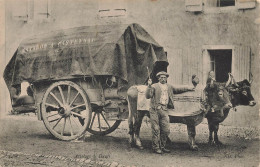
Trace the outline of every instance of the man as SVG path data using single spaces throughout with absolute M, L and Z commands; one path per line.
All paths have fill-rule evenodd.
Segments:
M 168 109 L 169 108 L 174 108 L 173 101 L 173 96 L 174 92 L 176 94 L 194 90 L 194 88 L 192 87 L 186 87 L 178 88 L 171 85 L 167 84 L 167 79 L 170 75 L 163 71 L 158 73 L 157 73 L 156 77 L 158 78 L 159 82 L 152 85 L 152 82 L 150 78 L 148 81 L 148 86 L 146 90 L 146 97 L 147 99 L 151 99 L 150 112 L 149 110 L 150 115 L 150 119 L 152 131 L 152 147 L 154 152 L 158 154 L 162 154 L 163 152 L 168 153 L 171 151 L 165 148 L 165 147 L 168 136 L 170 132 L 169 122 Z

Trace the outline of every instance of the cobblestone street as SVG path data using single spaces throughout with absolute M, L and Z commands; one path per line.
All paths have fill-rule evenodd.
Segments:
M 190 151 L 187 142 L 187 134 L 184 132 L 177 132 L 172 128 L 176 128 L 177 124 L 171 124 L 172 132 L 170 136 L 173 143 L 170 147 L 172 152 L 169 154 L 158 155 L 154 154 L 150 148 L 151 143 L 150 139 L 151 137 L 149 124 L 144 123 L 141 130 L 141 136 L 145 150 L 140 150 L 129 147 L 128 143 L 127 126 L 127 121 L 122 122 L 118 129 L 109 135 L 105 136 L 96 136 L 86 133 L 85 137 L 79 141 L 67 142 L 58 140 L 52 137 L 45 128 L 43 123 L 34 116 L 21 115 L 19 116 L 10 115 L 0 119 L 0 138 L 1 142 L 0 149 L 0 165 L 3 166 L 119 166 L 148 166 L 146 167 L 169 166 L 181 167 L 190 166 L 259 166 L 259 140 L 256 139 L 246 140 L 242 138 L 219 136 L 224 145 L 220 147 L 209 146 L 207 143 L 207 134 L 198 133 L 196 138 L 199 148 L 198 152 Z M 206 125 L 197 125 L 197 132 Z

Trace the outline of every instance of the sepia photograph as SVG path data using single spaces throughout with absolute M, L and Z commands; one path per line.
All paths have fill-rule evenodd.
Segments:
M 0 0 L 0 150 L 0 167 L 40 167 L 44 166 L 63 167 L 219 167 L 260 167 L 260 126 L 259 122 L 260 72 L 260 0 Z

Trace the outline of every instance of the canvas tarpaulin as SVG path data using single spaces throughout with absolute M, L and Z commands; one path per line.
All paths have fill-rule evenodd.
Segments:
M 156 65 L 163 65 L 165 71 L 168 64 L 163 47 L 158 44 L 139 24 L 132 24 L 130 25 L 118 25 L 88 26 L 50 32 L 50 33 L 39 35 L 23 40 L 9 63 L 8 63 L 4 72 L 4 78 L 8 87 L 19 84 L 24 81 L 32 83 L 47 80 L 69 79 L 82 76 L 109 75 L 115 76 L 125 81 L 130 85 L 137 84 L 143 84 L 148 77 L 147 70 L 147 66 L 152 71 Z

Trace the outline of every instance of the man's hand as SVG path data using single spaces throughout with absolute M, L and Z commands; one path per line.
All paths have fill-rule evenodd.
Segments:
M 216 81 L 217 80 L 213 77 L 210 77 L 211 81 L 212 84 L 215 80 Z
M 232 73 L 228 73 L 229 77 L 229 78 L 234 79 L 234 77 Z
M 150 79 L 148 79 L 148 86 L 150 87 L 152 84 L 152 80 Z
M 189 86 L 188 89 L 190 91 L 194 91 L 195 89 L 195 87 L 193 86 Z

